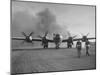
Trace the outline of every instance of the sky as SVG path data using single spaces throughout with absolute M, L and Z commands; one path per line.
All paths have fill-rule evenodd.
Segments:
M 23 31 L 27 34 L 32 31 L 33 31 L 37 34 L 41 34 L 48 30 L 50 33 L 51 35 L 54 32 L 59 33 L 63 35 L 63 37 L 65 37 L 71 33 L 70 35 L 72 36 L 75 35 L 79 35 L 76 37 L 81 37 L 81 33 L 85 35 L 88 33 L 90 33 L 88 37 L 95 37 L 95 6 L 89 6 L 66 4 L 58 4 L 48 3 L 32 2 L 23 2 L 13 1 L 12 4 L 12 9 L 11 7 L 12 11 L 11 10 L 12 19 L 11 28 L 12 32 L 12 36 L 21 36 L 21 33 L 19 33 Z

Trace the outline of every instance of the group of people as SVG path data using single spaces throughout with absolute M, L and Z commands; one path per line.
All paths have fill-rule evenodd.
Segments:
M 80 40 L 78 40 L 76 44 L 76 46 L 79 59 L 81 55 L 82 45 L 82 44 Z M 87 40 L 85 42 L 86 52 L 86 56 L 90 56 L 89 51 L 90 42 Z

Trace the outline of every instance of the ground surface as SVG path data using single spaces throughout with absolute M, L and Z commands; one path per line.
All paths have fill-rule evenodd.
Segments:
M 11 63 L 12 69 L 12 73 L 30 73 L 34 72 L 32 73 L 38 72 L 59 71 L 63 71 L 67 70 L 65 71 L 72 70 L 87 69 L 95 69 L 96 65 L 95 67 L 95 48 L 92 48 L 89 50 L 91 55 L 89 56 L 85 56 L 85 49 L 82 50 L 82 53 L 81 58 L 77 58 L 77 50 L 75 48 L 71 49 L 67 49 L 63 48 L 59 49 L 55 49 L 51 48 L 53 49 L 21 49 L 13 50 L 12 53 L 11 59 L 12 59 Z

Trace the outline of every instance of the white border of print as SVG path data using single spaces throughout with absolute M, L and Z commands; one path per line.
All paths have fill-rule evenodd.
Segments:
M 0 75 L 10 75 L 10 0 L 0 0 Z M 97 30 L 97 51 L 96 50 L 97 54 L 97 69 L 95 70 L 87 70 L 77 71 L 61 72 L 45 73 L 33 74 L 36 75 L 67 75 L 65 74 L 70 75 L 76 75 L 74 74 L 80 75 L 80 74 L 82 75 L 87 74 L 96 75 L 100 74 L 100 57 L 99 59 L 100 55 L 100 49 L 99 51 L 100 45 L 99 47 L 100 43 L 100 39 L 99 40 L 98 38 L 100 38 L 100 29 L 99 30 L 100 26 L 100 20 L 99 22 L 100 18 L 100 0 L 47 0 L 49 1 L 45 0 L 37 0 L 36 1 L 47 2 L 60 3 L 79 4 L 92 5 L 96 5 L 97 14 L 96 12 L 97 18 L 95 19 L 97 19 L 96 23 L 97 22 L 96 26 L 97 24 L 96 28 L 97 26 L 96 30 L 97 28 L 96 32 Z M 35 0 L 23 0 L 26 1 L 35 1 Z

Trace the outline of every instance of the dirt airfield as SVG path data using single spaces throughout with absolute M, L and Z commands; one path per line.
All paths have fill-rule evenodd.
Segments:
M 13 49 L 11 53 L 11 70 L 13 74 L 19 74 L 32 73 L 47 72 L 63 71 L 67 71 L 80 70 L 91 69 L 95 69 L 96 67 L 96 63 L 95 59 L 96 61 L 95 47 L 91 47 L 89 51 L 90 52 L 90 56 L 86 56 L 85 54 L 85 50 L 83 47 L 82 52 L 82 53 L 80 58 L 77 57 L 77 52 L 76 48 L 69 49 L 67 48 L 56 49 L 52 48 L 46 49 L 37 48 L 33 49 L 32 48 L 28 49 Z

